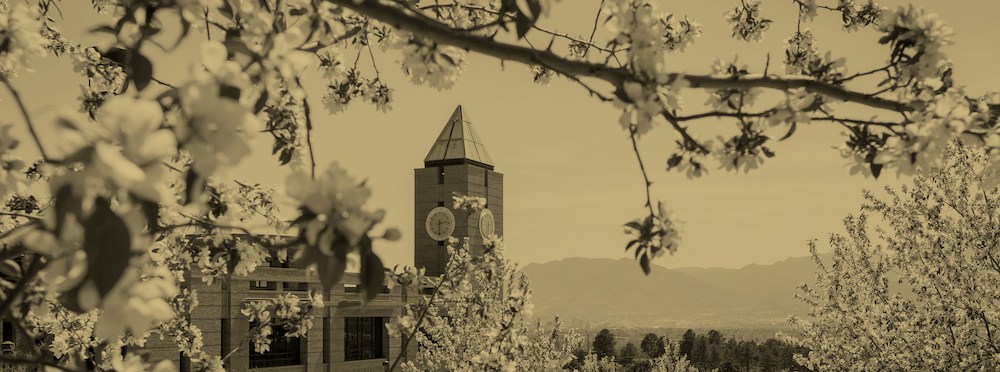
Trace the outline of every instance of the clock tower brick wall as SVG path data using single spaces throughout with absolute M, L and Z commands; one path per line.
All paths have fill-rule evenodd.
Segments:
M 487 201 L 487 207 L 495 216 L 495 234 L 503 237 L 503 174 L 488 169 L 471 163 L 431 166 L 414 170 L 415 181 L 414 230 L 414 263 L 417 268 L 425 267 L 427 276 L 439 276 L 444 269 L 448 259 L 446 242 L 441 245 L 427 234 L 425 222 L 429 212 L 440 205 L 451 209 L 456 218 L 455 229 L 452 236 L 458 239 L 460 245 L 463 238 L 468 237 L 474 253 L 479 253 L 483 242 L 479 229 L 479 213 L 469 216 L 463 211 L 453 209 L 453 193 L 457 192 L 468 196 L 485 197 Z

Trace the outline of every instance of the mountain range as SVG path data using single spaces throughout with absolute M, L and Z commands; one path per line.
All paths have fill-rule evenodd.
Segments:
M 801 283 L 814 284 L 816 265 L 811 257 L 787 258 L 770 265 L 751 264 L 738 269 L 724 268 L 682 268 L 668 269 L 654 264 L 649 275 L 644 275 L 635 260 L 625 258 L 621 259 L 569 258 L 542 264 L 529 264 L 521 270 L 529 277 L 533 290 L 534 316 L 544 320 L 558 316 L 565 321 L 591 326 L 598 325 L 621 327 L 640 326 L 678 327 L 699 326 L 764 326 L 785 324 L 789 315 L 807 315 L 809 308 L 794 297 Z

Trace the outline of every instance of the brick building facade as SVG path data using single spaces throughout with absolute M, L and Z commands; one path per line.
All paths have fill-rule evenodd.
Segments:
M 191 322 L 203 332 L 204 352 L 224 358 L 232 353 L 225 366 L 230 371 L 332 371 L 383 372 L 401 352 L 402 339 L 389 337 L 385 324 L 400 314 L 403 307 L 416 296 L 416 290 L 404 294 L 401 287 L 386 288 L 362 309 L 362 294 L 358 292 L 359 274 L 347 272 L 340 283 L 324 296 L 324 308 L 312 309 L 315 319 L 306 336 L 293 339 L 273 337 L 270 351 L 263 354 L 254 353 L 245 338 L 253 325 L 241 311 L 247 302 L 271 299 L 289 291 L 306 300 L 309 290 L 322 290 L 317 275 L 306 276 L 306 269 L 272 259 L 270 267 L 259 267 L 248 276 L 227 275 L 211 287 L 203 282 L 199 272 L 188 273 L 184 285 L 197 292 L 199 304 L 190 315 Z M 463 107 L 458 106 L 424 159 L 424 167 L 414 170 L 415 198 L 414 261 L 416 267 L 425 267 L 429 276 L 440 275 L 447 262 L 446 238 L 432 236 L 428 221 L 430 212 L 437 208 L 452 209 L 452 193 L 486 198 L 488 211 L 468 216 L 453 210 L 450 235 L 460 239 L 468 237 L 473 248 L 480 246 L 488 229 L 500 237 L 503 231 L 503 174 L 494 171 L 494 165 Z M 129 350 L 148 353 L 150 363 L 169 359 L 184 372 L 198 369 L 187 358 L 182 356 L 172 338 L 152 335 L 143 348 Z M 4 341 L 20 344 L 15 331 L 4 326 Z M 403 355 L 416 353 L 415 341 Z M 279 327 L 272 331 L 279 336 L 281 331 Z
M 236 350 L 225 365 L 229 371 L 372 371 L 385 371 L 388 364 L 400 354 L 401 339 L 389 337 L 384 324 L 399 314 L 411 294 L 402 293 L 400 286 L 391 291 L 386 288 L 362 310 L 361 295 L 357 290 L 360 279 L 357 273 L 346 273 L 342 283 L 336 285 L 324 299 L 324 308 L 312 309 L 315 319 L 306 336 L 286 341 L 281 337 L 274 337 L 270 351 L 263 354 L 254 353 L 245 338 L 253 325 L 241 311 L 246 302 L 269 299 L 288 292 L 307 299 L 309 290 L 322 290 L 317 275 L 307 277 L 304 268 L 276 267 L 260 267 L 248 276 L 231 276 L 210 286 L 202 282 L 199 274 L 192 274 L 187 282 L 198 292 L 199 306 L 191 313 L 191 322 L 202 330 L 204 342 L 203 350 L 210 355 L 223 357 Z M 172 360 L 184 372 L 191 370 L 191 363 L 180 354 L 172 339 L 151 337 L 143 350 L 149 352 L 151 361 Z M 274 334 L 279 335 L 280 330 L 276 327 Z

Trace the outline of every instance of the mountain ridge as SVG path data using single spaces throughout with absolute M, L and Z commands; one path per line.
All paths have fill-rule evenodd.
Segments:
M 644 275 L 633 259 L 567 257 L 542 264 L 528 264 L 520 270 L 529 277 L 533 290 L 534 315 L 543 319 L 558 316 L 591 324 L 661 326 L 715 325 L 723 322 L 733 324 L 772 324 L 785 321 L 790 314 L 804 315 L 809 311 L 806 306 L 793 297 L 800 283 L 815 283 L 815 263 L 811 257 L 791 257 L 768 265 L 750 264 L 738 269 L 716 267 L 712 268 L 689 267 L 670 269 L 653 264 L 649 275 Z

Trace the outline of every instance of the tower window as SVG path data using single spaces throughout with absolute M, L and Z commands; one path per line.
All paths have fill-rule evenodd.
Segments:
M 438 203 L 437 201 L 437 206 L 442 207 L 440 206 L 444 206 L 444 202 L 440 201 Z
M 438 242 L 438 246 L 444 246 L 444 241 L 438 241 L 437 244 Z
M 444 166 L 442 165 L 443 166 L 438 166 L 438 184 L 443 184 L 444 182 Z

